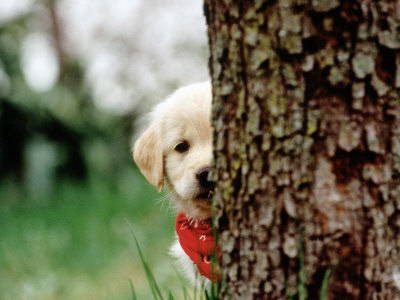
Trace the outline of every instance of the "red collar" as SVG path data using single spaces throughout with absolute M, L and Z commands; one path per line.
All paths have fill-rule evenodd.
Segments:
M 212 228 L 211 219 L 204 220 L 191 218 L 181 211 L 179 211 L 176 220 L 175 228 L 179 239 L 180 244 L 184 251 L 197 266 L 200 274 L 213 281 L 220 282 L 220 276 L 215 269 L 215 265 L 210 263 L 215 250 L 215 243 Z M 217 252 L 217 258 L 219 256 Z

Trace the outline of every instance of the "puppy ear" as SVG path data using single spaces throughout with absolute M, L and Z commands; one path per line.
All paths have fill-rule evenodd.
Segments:
M 159 139 L 157 134 L 155 125 L 151 125 L 141 136 L 135 143 L 133 149 L 133 157 L 140 170 L 147 180 L 159 190 L 160 192 L 163 187 L 164 182 L 163 173 L 164 166 L 163 165 L 163 156 L 161 147 Z

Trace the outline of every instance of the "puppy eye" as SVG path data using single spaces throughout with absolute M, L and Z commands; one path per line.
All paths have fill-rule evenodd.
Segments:
M 186 141 L 181 141 L 183 142 L 179 142 L 174 148 L 174 150 L 180 153 L 184 153 L 184 152 L 188 151 L 189 147 L 189 143 Z

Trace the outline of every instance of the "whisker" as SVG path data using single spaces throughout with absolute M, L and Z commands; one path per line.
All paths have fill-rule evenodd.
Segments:
M 172 202 L 170 198 L 174 193 L 174 191 L 171 191 L 169 192 L 163 196 L 154 200 L 157 205 L 160 203 L 161 203 L 161 209 L 165 210 L 165 214 L 173 216 L 175 213 L 174 211 Z M 167 202 L 167 206 L 165 209 L 164 206 Z

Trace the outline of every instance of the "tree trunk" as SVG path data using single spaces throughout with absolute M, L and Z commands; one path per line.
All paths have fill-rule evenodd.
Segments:
M 400 299 L 400 26 L 400 1 L 276 0 L 241 1 L 205 0 L 204 6 L 208 27 L 213 94 L 214 158 L 216 188 L 215 199 L 215 222 L 219 235 L 222 272 L 226 285 L 222 292 L 223 298 L 244 299 L 285 299 L 291 294 L 300 299 L 319 299 L 325 282 L 328 286 L 325 299 Z

